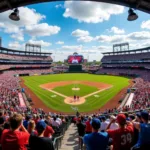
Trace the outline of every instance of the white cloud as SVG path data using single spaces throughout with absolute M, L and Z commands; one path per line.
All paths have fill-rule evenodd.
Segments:
M 64 8 L 62 4 L 59 4 L 54 7 L 56 8 Z
M 145 40 L 150 39 L 150 32 L 146 31 L 142 31 L 140 32 L 134 32 L 127 35 L 127 38 L 131 40 Z
M 148 21 L 143 21 L 141 25 L 141 28 L 144 29 L 150 29 L 150 20 L 146 20 Z
M 63 50 L 71 50 L 76 51 L 84 49 L 83 48 L 83 46 L 81 45 L 75 45 L 71 46 L 65 45 L 60 48 Z
M 122 35 L 115 35 L 111 36 L 105 35 L 99 35 L 101 36 L 96 36 L 96 38 L 94 38 L 100 42 L 113 43 L 124 41 L 124 38 L 126 38 Z
M 84 30 L 77 29 L 71 33 L 71 35 L 77 37 L 88 36 L 89 34 L 89 32 Z
M 85 36 L 78 38 L 77 41 L 80 42 L 91 42 L 93 39 L 93 37 L 89 36 Z
M 56 44 L 61 45 L 65 44 L 64 43 L 63 41 L 59 41 L 57 42 L 56 43 Z
M 31 40 L 28 41 L 28 43 L 33 44 L 38 44 L 44 47 L 48 47 L 52 45 L 51 43 L 43 41 L 43 40 L 36 41 L 31 39 Z
M 34 25 L 28 26 L 26 26 L 25 32 L 32 36 L 49 36 L 55 34 L 56 34 L 62 29 L 60 27 L 56 26 L 51 26 L 46 23 L 43 23 Z
M 102 22 L 109 19 L 111 15 L 115 15 L 122 14 L 124 11 L 124 7 L 116 5 L 103 3 L 98 2 L 80 1 L 66 1 L 64 5 L 65 9 L 63 16 L 67 18 L 69 17 L 75 19 L 76 19 L 80 22 L 93 23 L 97 23 Z
M 17 33 L 15 33 L 11 35 L 11 38 L 15 38 L 13 39 L 20 41 L 24 41 L 24 35 L 22 30 L 21 30 Z
M 96 40 L 100 41 L 98 42 L 113 43 L 127 42 L 131 42 L 138 41 L 136 42 L 143 40 L 143 41 L 146 40 L 150 39 L 150 32 L 146 31 L 142 31 L 140 32 L 134 32 L 129 34 L 123 35 L 115 35 L 111 36 L 105 35 L 96 36 L 95 39 Z
M 4 30 L 4 32 L 9 33 L 16 33 L 20 31 L 19 28 L 23 27 L 27 25 L 33 25 L 38 23 L 45 18 L 45 16 L 39 13 L 37 13 L 35 9 L 31 9 L 26 7 L 20 7 L 19 9 L 19 13 L 21 17 L 20 16 L 20 21 L 15 22 L 15 21 L 10 20 L 8 16 L 9 16 L 12 11 L 12 10 L 7 11 L 3 13 L 0 13 L 0 28 L 3 28 Z
M 110 32 L 113 32 L 115 34 L 124 34 L 125 32 L 125 30 L 124 29 L 120 29 L 117 27 L 112 27 L 110 30 Z
M 15 42 L 9 42 L 8 47 L 12 49 L 22 49 L 23 51 L 24 47 L 24 44 L 21 44 L 17 41 L 13 41 Z M 22 48 L 23 46 L 23 50 Z

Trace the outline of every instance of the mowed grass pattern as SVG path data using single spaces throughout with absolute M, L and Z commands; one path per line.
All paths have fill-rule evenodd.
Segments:
M 92 93 L 99 90 L 98 89 L 98 88 L 91 86 L 89 86 L 81 84 L 69 84 L 71 85 L 62 86 L 54 88 L 53 90 L 63 94 L 67 96 L 69 96 L 73 97 L 73 95 L 79 96 L 81 96 L 79 97 L 84 96 L 88 94 Z M 81 89 L 78 91 L 74 91 L 71 89 L 75 87 L 76 85 L 78 89 L 79 88 Z
M 91 96 L 87 98 L 85 103 L 77 106 L 80 112 L 86 112 L 98 109 L 101 107 L 118 93 L 120 90 L 129 85 L 129 79 L 124 77 L 110 76 L 104 75 L 84 74 L 74 73 L 76 74 L 59 74 L 39 76 L 22 77 L 25 81 L 25 85 L 29 87 L 46 105 L 52 109 L 62 112 L 73 112 L 70 105 L 64 103 L 64 98 L 60 96 L 57 95 L 57 97 L 50 97 L 55 94 L 39 87 L 42 84 L 51 83 L 49 82 L 66 81 L 90 81 L 107 83 L 113 85 L 112 89 L 106 90 L 95 95 L 99 95 L 99 97 L 98 98 L 93 96 Z M 69 95 L 69 90 L 68 93 Z

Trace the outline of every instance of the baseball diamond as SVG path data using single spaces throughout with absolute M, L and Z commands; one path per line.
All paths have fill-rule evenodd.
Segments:
M 22 84 L 26 90 L 30 91 L 34 104 L 33 107 L 48 108 L 53 110 L 54 111 L 62 112 L 67 113 L 73 113 L 74 111 L 71 107 L 71 106 L 76 105 L 76 106 L 80 112 L 85 112 L 96 111 L 100 109 L 103 109 L 109 105 L 111 109 L 114 105 L 118 105 L 118 101 L 123 97 L 126 92 L 126 90 L 130 85 L 130 79 L 123 77 L 112 76 L 102 75 L 82 74 L 78 73 L 73 73 L 75 74 L 63 74 L 39 76 L 26 77 L 22 77 L 22 82 L 23 80 Z M 72 90 L 74 87 L 79 89 L 81 89 L 76 91 Z M 79 98 L 74 99 L 74 97 L 78 96 Z M 58 95 L 55 97 L 51 96 L 53 95 Z

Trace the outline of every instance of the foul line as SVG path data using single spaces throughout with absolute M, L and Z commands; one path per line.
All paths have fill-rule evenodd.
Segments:
M 69 97 L 62 94 L 55 91 L 51 90 L 47 88 L 45 88 L 45 89 L 58 95 L 62 97 L 66 98 Z
M 89 94 L 82 97 L 80 98 L 84 98 L 84 99 L 91 96 L 101 92 L 108 89 L 112 88 L 114 86 L 110 86 L 110 87 L 99 90 L 95 92 Z M 64 98 L 68 98 L 68 96 L 65 96 L 65 95 L 50 89 L 46 88 L 45 89 L 60 96 Z
M 99 93 L 105 90 L 112 88 L 114 86 L 110 86 L 112 87 L 105 88 L 95 92 L 89 94 L 82 97 L 82 98 L 86 98 L 98 93 Z

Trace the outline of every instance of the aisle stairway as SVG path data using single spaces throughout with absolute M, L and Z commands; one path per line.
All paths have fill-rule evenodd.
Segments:
M 79 150 L 78 137 L 77 131 L 77 127 L 73 124 L 71 124 L 65 134 L 63 138 L 62 143 L 60 150 Z

